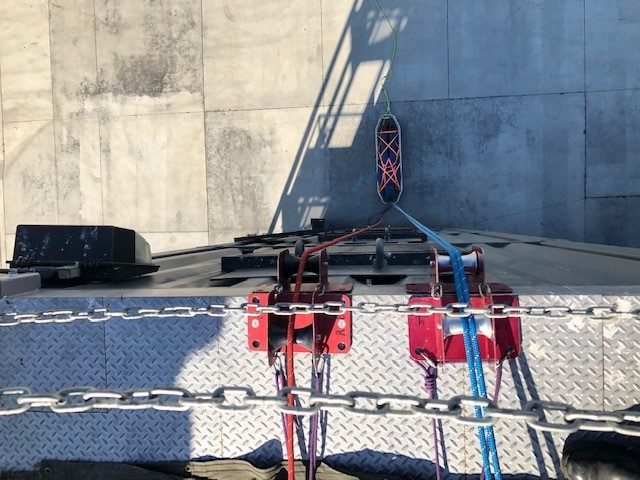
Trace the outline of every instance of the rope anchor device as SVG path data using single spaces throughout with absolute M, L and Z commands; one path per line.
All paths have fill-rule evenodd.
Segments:
M 410 355 L 415 360 L 426 358 L 435 363 L 458 363 L 467 361 L 463 336 L 463 319 L 441 315 L 424 316 L 408 315 L 408 322 Z M 506 359 L 515 359 L 521 353 L 521 330 L 520 319 L 516 316 L 505 318 L 491 318 L 487 316 L 475 316 L 480 357 L 483 362 L 496 362 Z M 470 251 L 461 255 L 471 295 L 469 303 L 473 307 L 485 308 L 500 305 L 511 307 L 519 306 L 518 298 L 507 285 L 496 283 L 485 284 L 484 251 L 475 245 Z M 439 254 L 436 248 L 432 248 L 430 262 L 432 271 L 430 283 L 421 284 L 411 283 L 406 285 L 406 292 L 413 295 L 408 302 L 413 305 L 428 305 L 436 308 L 457 302 L 451 258 L 447 255 Z
M 312 375 L 314 388 L 319 391 L 323 389 L 324 366 L 327 354 L 346 354 L 351 348 L 351 312 L 336 314 L 312 313 L 296 313 L 292 311 L 290 317 L 267 313 L 247 317 L 247 330 L 248 346 L 251 351 L 267 351 L 269 365 L 275 366 L 275 385 L 280 392 L 285 386 L 290 389 L 286 404 L 292 409 L 295 404 L 294 353 L 312 353 Z M 300 245 L 301 256 L 293 255 L 286 249 L 279 253 L 277 261 L 278 285 L 264 285 L 248 296 L 248 303 L 253 311 L 257 311 L 258 306 L 274 306 L 280 302 L 295 303 L 351 305 L 350 293 L 353 287 L 350 283 L 332 284 L 328 283 L 328 256 L 326 248 L 322 246 L 304 251 L 304 245 Z M 294 453 L 294 433 L 301 428 L 301 423 L 291 415 L 283 415 L 283 430 L 287 449 L 288 475 L 289 480 L 295 480 Z M 314 480 L 317 466 L 317 442 L 318 430 L 321 419 L 318 413 L 311 417 L 308 442 L 309 467 L 308 480 Z M 286 369 L 282 362 L 281 353 L 285 355 Z
M 376 127 L 376 168 L 377 190 L 379 196 L 383 203 L 390 204 L 398 202 L 403 190 L 402 166 L 401 143 L 401 131 L 400 126 L 395 116 L 391 112 L 381 116 L 378 121 Z
M 281 302 L 297 302 L 320 304 L 335 302 L 350 306 L 351 302 L 350 293 L 353 287 L 351 283 L 328 283 L 328 256 L 325 248 L 316 254 L 309 257 L 303 267 L 304 271 L 298 298 L 294 299 L 295 293 L 292 289 L 291 281 L 300 267 L 301 258 L 293 255 L 287 249 L 279 253 L 277 263 L 278 284 L 259 287 L 248 296 L 249 309 L 252 305 L 273 306 Z M 339 315 L 328 315 L 320 313 L 294 314 L 294 353 L 328 354 L 346 354 L 351 348 L 351 312 L 345 312 Z M 274 363 L 276 355 L 286 351 L 288 320 L 286 316 L 263 313 L 257 316 L 249 316 L 247 320 L 247 339 L 249 350 L 267 352 L 270 366 Z
M 276 384 L 279 390 L 285 383 L 288 390 L 287 404 L 292 410 L 296 401 L 295 395 L 296 388 L 294 356 L 295 352 L 310 352 L 312 356 L 312 374 L 316 390 L 322 391 L 325 360 L 328 354 L 347 353 L 351 345 L 351 312 L 335 310 L 331 313 L 295 313 L 295 305 L 302 301 L 312 304 L 323 303 L 331 310 L 351 305 L 350 293 L 353 287 L 351 283 L 332 284 L 328 282 L 328 259 L 327 248 L 365 232 L 380 224 L 381 217 L 376 223 L 307 249 L 301 241 L 296 247 L 296 255 L 292 255 L 287 249 L 280 252 L 277 263 L 278 285 L 267 285 L 249 295 L 250 313 L 256 313 L 259 306 L 276 305 L 278 301 L 291 303 L 291 314 L 282 322 L 282 316 L 266 313 L 247 319 L 249 349 L 268 352 L 269 364 L 276 367 Z M 294 439 L 296 422 L 292 414 L 285 414 L 283 418 L 284 437 L 286 442 L 288 479 L 295 480 Z M 308 480 L 315 480 L 317 461 L 317 437 L 320 415 L 315 413 L 311 420 L 309 440 L 309 465 Z M 285 354 L 285 368 L 276 365 L 280 352 Z M 292 278 L 295 282 L 292 290 Z

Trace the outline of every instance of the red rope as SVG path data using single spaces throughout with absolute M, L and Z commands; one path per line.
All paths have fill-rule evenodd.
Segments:
M 292 303 L 296 303 L 300 300 L 301 289 L 305 266 L 310 255 L 314 253 L 356 236 L 377 226 L 381 223 L 382 217 L 377 222 L 368 226 L 306 250 L 302 253 L 296 277 L 296 281 L 293 294 Z M 286 344 L 286 361 L 287 387 L 295 387 L 294 366 L 295 314 L 288 317 Z M 294 437 L 294 417 L 290 414 L 286 414 L 286 444 L 287 454 L 288 480 L 295 480 Z M 288 406 L 294 406 L 294 394 L 289 394 L 287 400 Z

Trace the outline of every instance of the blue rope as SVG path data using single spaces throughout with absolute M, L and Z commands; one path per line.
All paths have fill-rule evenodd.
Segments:
M 463 337 L 469 373 L 469 379 L 472 395 L 486 397 L 486 388 L 477 336 L 475 316 L 471 315 L 461 319 L 463 330 Z M 410 223 L 446 251 L 450 258 L 453 271 L 457 301 L 464 303 L 469 303 L 470 295 L 464 271 L 464 266 L 461 254 L 454 246 L 447 242 L 435 232 L 423 225 L 397 205 L 393 204 L 396 209 L 405 216 Z M 502 480 L 500 465 L 494 433 L 492 425 L 487 427 L 478 427 L 477 432 L 486 480 L 491 480 L 491 472 L 490 465 L 492 465 L 496 480 Z M 484 410 L 476 405 L 474 412 L 476 418 L 484 418 Z

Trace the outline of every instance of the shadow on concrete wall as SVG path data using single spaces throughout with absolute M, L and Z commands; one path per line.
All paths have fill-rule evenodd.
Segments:
M 391 60 L 393 38 L 386 20 L 373 1 L 355 0 L 329 61 L 325 63 L 324 79 L 297 150 L 293 164 L 269 228 L 269 234 L 281 227 L 283 231 L 296 230 L 309 225 L 311 218 L 324 217 L 333 226 L 346 226 L 365 222 L 368 216 L 383 208 L 376 193 L 374 133 L 378 116 L 385 112 L 383 105 L 374 103 L 380 83 Z M 409 20 L 407 1 L 391 0 L 384 3 L 385 10 L 399 37 L 413 30 L 425 27 Z M 356 77 L 363 65 L 370 69 L 373 64 L 377 71 L 371 84 L 371 91 L 365 105 L 346 105 Z M 316 194 L 323 190 L 323 195 Z
M 469 96 L 453 95 L 448 89 L 465 74 L 462 68 L 449 75 L 444 37 L 448 38 L 449 22 L 442 17 L 447 13 L 426 8 L 434 2 L 412 2 L 388 0 L 383 5 L 398 36 L 398 56 L 388 90 L 393 104 L 391 109 L 401 123 L 404 191 L 400 204 L 419 219 L 436 228 L 451 226 L 585 241 L 584 180 L 584 95 L 580 93 L 551 95 L 478 96 L 475 89 L 465 90 Z M 375 186 L 375 124 L 385 109 L 379 95 L 380 83 L 391 61 L 393 38 L 386 20 L 372 0 L 354 2 L 339 35 L 329 26 L 324 30 L 330 46 L 324 42 L 324 78 L 297 148 L 289 174 L 268 227 L 268 232 L 297 230 L 309 226 L 311 217 L 324 217 L 330 226 L 347 227 L 362 225 L 369 216 L 382 208 Z M 395 212 L 389 212 L 384 222 L 393 225 L 405 225 Z M 432 37 L 424 36 L 424 30 L 441 27 Z M 476 75 L 483 67 L 472 63 Z M 450 28 L 462 28 L 458 19 Z M 458 51 L 468 43 L 452 45 Z M 335 19 L 323 17 L 325 26 Z M 545 31 L 539 38 L 553 36 Z

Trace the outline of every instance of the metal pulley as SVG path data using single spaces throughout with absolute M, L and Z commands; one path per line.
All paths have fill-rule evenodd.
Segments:
M 351 311 L 338 314 L 327 312 L 303 313 L 292 313 L 294 320 L 294 351 L 302 353 L 323 354 L 347 354 L 351 346 Z M 354 286 L 350 283 L 328 283 L 329 267 L 327 250 L 323 249 L 317 253 L 309 256 L 305 264 L 298 302 L 313 304 L 335 303 L 351 306 L 350 292 Z M 296 281 L 304 246 L 301 241 L 297 241 L 293 255 L 286 249 L 279 253 L 277 263 L 277 285 L 267 284 L 259 287 L 249 294 L 247 301 L 250 310 L 259 306 L 271 306 L 294 301 L 293 285 Z M 288 316 L 263 313 L 259 315 L 250 315 L 247 319 L 247 341 L 249 350 L 267 352 L 269 365 L 274 363 L 276 354 L 285 352 Z
M 464 362 L 466 358 L 463 336 L 464 328 L 464 318 L 439 314 L 424 316 L 410 314 L 408 318 L 410 355 L 417 361 L 426 357 L 436 363 Z M 505 318 L 493 318 L 489 316 L 475 315 L 480 357 L 484 361 L 493 361 L 505 358 L 516 358 L 521 350 L 521 332 L 520 319 L 516 316 Z M 519 306 L 518 298 L 507 285 L 495 283 L 485 283 L 485 257 L 482 249 L 474 245 L 470 251 L 462 253 L 461 257 L 470 295 L 470 304 L 474 307 L 485 308 L 494 305 Z M 439 307 L 457 302 L 455 283 L 450 255 L 440 253 L 433 247 L 430 254 L 431 275 L 431 283 L 406 284 L 407 293 L 413 294 L 409 303 Z
M 485 258 L 483 250 L 477 246 L 473 246 L 471 251 L 461 255 L 463 263 L 465 275 L 467 276 L 469 284 L 471 285 L 484 283 L 485 262 Z M 433 283 L 453 283 L 453 271 L 450 257 L 445 254 L 441 254 L 435 249 L 433 249 L 433 260 L 430 262 L 433 268 L 432 272 Z

